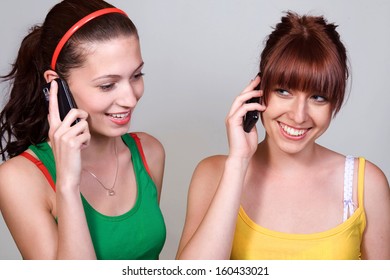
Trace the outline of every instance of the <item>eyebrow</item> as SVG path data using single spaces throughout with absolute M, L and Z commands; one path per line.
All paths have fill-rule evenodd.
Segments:
M 144 66 L 144 61 L 142 61 L 140 65 L 133 71 L 133 74 L 139 70 Z
M 101 79 L 108 78 L 112 78 L 119 77 L 119 75 L 107 74 L 109 75 L 104 75 L 96 78 L 91 81 L 93 82 Z M 144 65 L 144 61 L 142 61 L 142 62 L 132 73 L 132 75 L 141 69 Z

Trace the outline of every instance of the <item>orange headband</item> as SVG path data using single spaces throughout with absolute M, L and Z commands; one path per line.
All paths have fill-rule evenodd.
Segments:
M 80 20 L 69 29 L 64 35 L 59 42 L 53 54 L 51 63 L 51 67 L 54 71 L 55 69 L 56 63 L 59 55 L 64 45 L 75 32 L 84 25 L 91 20 L 102 15 L 110 13 L 119 13 L 123 14 L 127 16 L 127 14 L 123 11 L 117 8 L 106 8 L 104 9 L 98 10 L 86 16 Z

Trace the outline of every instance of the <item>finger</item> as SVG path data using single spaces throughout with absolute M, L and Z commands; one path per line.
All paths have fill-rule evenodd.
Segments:
M 82 118 L 79 122 L 70 128 L 63 124 L 54 132 L 54 138 L 56 143 L 62 143 L 61 145 L 81 148 L 89 143 L 90 137 L 89 127 L 87 121 Z
M 237 120 L 238 123 L 242 123 L 242 121 L 244 117 L 248 112 L 255 111 L 261 112 L 265 110 L 265 106 L 258 103 L 246 103 L 237 110 L 237 111 L 232 117 Z
M 226 120 L 230 127 L 243 127 L 243 119 L 246 114 L 250 111 L 256 111 L 260 112 L 265 110 L 265 106 L 258 103 L 246 103 L 240 107 L 237 111 L 227 117 Z
M 54 79 L 50 84 L 49 103 L 49 122 L 52 126 L 61 122 L 59 114 L 58 101 L 58 85 L 56 81 Z
M 55 140 L 56 143 L 63 142 L 73 141 L 73 139 L 77 137 L 82 134 L 89 134 L 89 128 L 88 124 L 87 119 L 88 114 L 84 111 L 76 109 L 72 109 L 65 118 L 55 129 L 51 129 L 51 138 Z M 79 120 L 76 124 L 75 121 L 77 119 Z
M 88 113 L 83 110 L 74 108 L 72 108 L 67 114 L 63 120 L 62 122 L 64 126 L 68 127 L 72 126 L 73 122 L 74 124 L 76 120 L 86 120 L 88 117 Z
M 233 102 L 233 103 L 229 112 L 229 115 L 236 114 L 234 113 L 238 110 L 251 99 L 253 98 L 260 97 L 263 95 L 263 92 L 259 90 L 260 91 L 255 90 L 257 91 L 252 90 L 252 91 L 245 92 L 236 97 L 236 98 Z
M 81 121 L 74 125 L 70 131 L 69 130 L 70 137 L 74 138 L 79 144 L 79 146 L 81 149 L 85 147 L 89 144 L 91 136 L 89 131 L 89 127 L 87 121 L 83 120 L 81 120 Z

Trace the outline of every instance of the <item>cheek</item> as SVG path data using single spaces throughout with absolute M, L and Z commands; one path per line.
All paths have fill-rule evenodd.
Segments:
M 325 128 L 329 127 L 332 117 L 332 115 L 331 110 L 330 110 L 326 108 L 318 109 L 317 107 L 317 110 L 313 110 L 312 117 L 312 118 L 317 124 L 317 125 L 321 126 Z
M 270 93 L 268 96 L 267 102 L 266 105 L 270 115 L 277 115 L 288 110 L 290 105 L 290 101 L 279 97 L 275 94 L 274 93 Z
M 262 114 L 262 118 L 263 116 L 264 120 L 271 120 L 276 118 L 280 116 L 284 113 L 286 112 L 286 106 L 282 104 L 284 103 L 278 102 L 276 102 L 270 98 L 267 103 L 267 105 L 266 109 Z
M 95 112 L 99 112 L 105 109 L 106 109 L 107 103 L 102 99 L 104 98 L 100 97 L 91 98 L 87 96 L 80 96 L 80 97 L 76 99 L 76 101 L 78 108 L 83 110 L 90 114 Z
M 326 130 L 330 125 L 331 121 L 331 116 L 330 116 L 324 120 L 323 125 Z
M 261 121 L 265 130 L 266 130 L 270 129 L 270 124 L 274 118 L 274 112 L 273 114 L 272 109 L 270 110 L 269 111 L 267 106 L 267 109 L 262 113 L 261 114 Z
M 142 79 L 140 82 L 136 83 L 133 87 L 134 94 L 138 101 L 143 95 L 144 93 L 144 83 Z

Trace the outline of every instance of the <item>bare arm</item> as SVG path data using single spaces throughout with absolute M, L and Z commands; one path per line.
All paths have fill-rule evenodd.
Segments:
M 180 243 L 177 258 L 182 259 L 229 259 L 238 211 L 240 204 L 241 192 L 246 171 L 246 164 L 241 164 L 230 159 L 225 160 L 223 157 L 212 157 L 201 162 L 196 169 L 192 180 L 190 186 L 188 198 L 187 215 L 182 237 Z M 221 176 L 216 175 L 222 173 Z
M 57 255 L 57 246 L 58 238 L 57 225 L 55 221 L 55 210 L 54 206 L 55 194 L 40 171 L 31 163 L 21 157 L 16 157 L 0 165 L 0 206 L 1 212 L 13 238 L 21 254 L 24 259 L 55 259 Z
M 362 253 L 362 259 L 390 260 L 390 191 L 389 184 L 385 176 L 381 170 L 370 162 L 367 162 L 365 172 L 364 203 L 367 220 L 366 229 L 363 236 Z
M 226 120 L 229 145 L 229 155 L 225 157 L 211 157 L 201 162 L 195 170 L 190 186 L 188 197 L 187 215 L 177 255 L 177 259 L 229 259 L 231 250 L 242 191 L 247 170 L 250 160 L 257 148 L 257 132 L 254 127 L 250 133 L 243 132 L 242 120 L 246 112 L 253 110 L 264 110 L 265 107 L 257 103 L 248 104 L 244 102 L 255 96 L 260 96 L 261 92 L 252 90 L 261 81 L 258 77 L 246 87 L 241 95 L 237 97 L 233 103 Z

